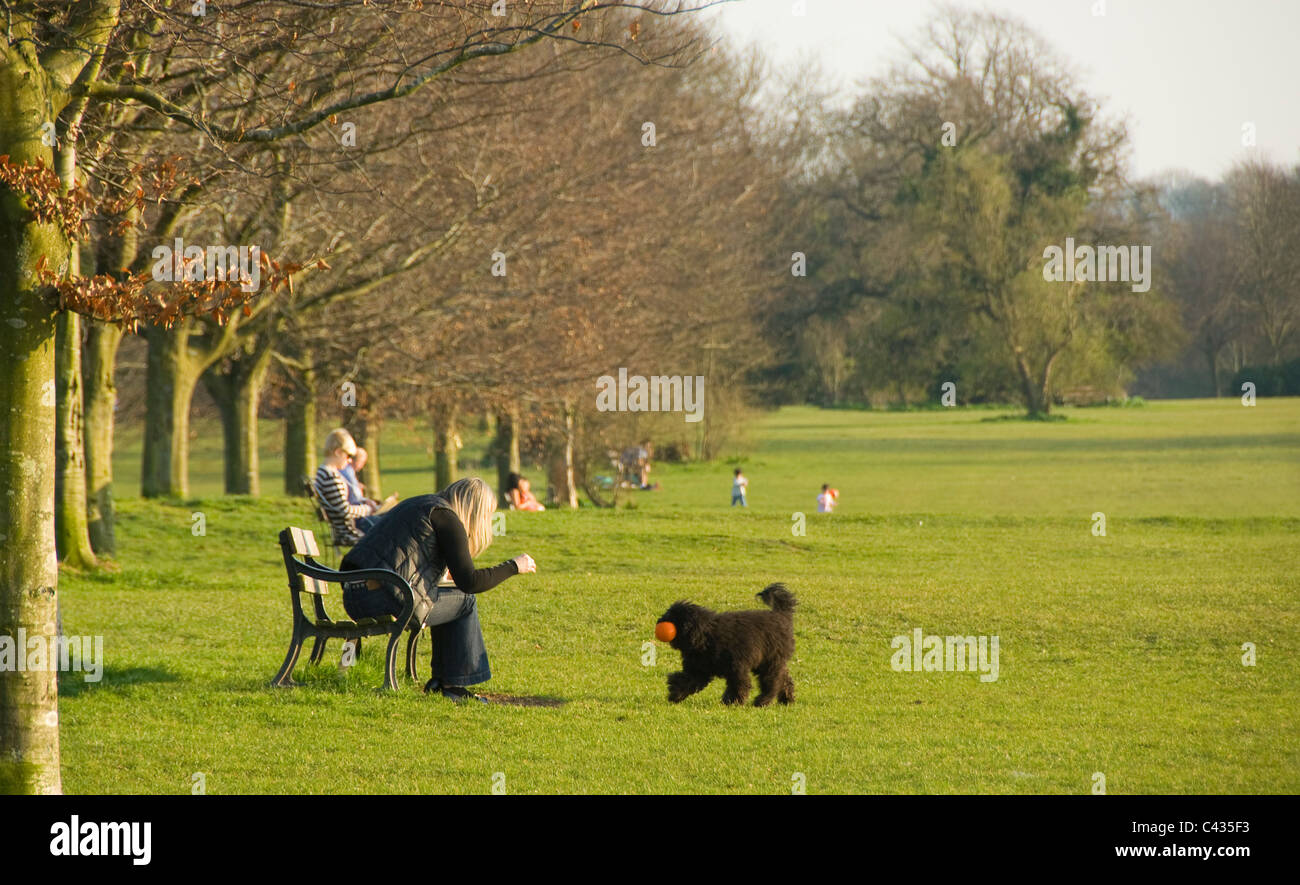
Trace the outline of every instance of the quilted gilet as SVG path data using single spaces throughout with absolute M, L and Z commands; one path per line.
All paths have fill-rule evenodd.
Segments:
M 421 621 L 437 598 L 439 580 L 446 566 L 438 547 L 430 515 L 437 509 L 451 509 L 444 499 L 435 494 L 425 494 L 402 501 L 385 514 L 344 557 L 343 569 L 385 568 L 394 571 L 407 581 L 415 594 L 415 617 Z M 400 594 L 387 585 L 378 590 L 367 590 L 364 585 L 344 584 L 344 605 L 350 616 L 357 618 L 399 613 L 401 609 Z

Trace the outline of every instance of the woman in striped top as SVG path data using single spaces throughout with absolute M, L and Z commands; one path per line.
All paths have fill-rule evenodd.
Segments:
M 329 432 L 325 442 L 325 460 L 318 469 L 314 479 L 314 485 L 333 530 L 335 544 L 353 546 L 378 520 L 377 514 L 382 507 L 367 501 L 360 504 L 349 504 L 348 485 L 340 470 L 356 456 L 357 446 L 347 429 L 339 428 Z M 397 499 L 393 494 L 384 503 L 389 504 Z

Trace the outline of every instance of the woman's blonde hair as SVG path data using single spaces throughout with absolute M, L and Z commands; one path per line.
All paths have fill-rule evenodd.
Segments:
M 355 442 L 349 431 L 343 428 L 337 428 L 330 431 L 325 440 L 324 447 L 324 453 L 328 456 L 333 454 L 336 450 L 341 449 L 347 450 L 350 443 L 354 453 L 356 448 Z
M 491 520 L 497 505 L 496 497 L 486 483 L 480 478 L 472 477 L 456 481 L 437 494 L 443 498 L 465 527 L 471 555 L 476 557 L 491 544 L 493 538 Z

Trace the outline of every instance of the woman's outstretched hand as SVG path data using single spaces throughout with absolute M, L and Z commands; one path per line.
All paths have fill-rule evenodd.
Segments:
M 536 565 L 532 557 L 527 554 L 521 554 L 513 559 L 517 566 L 518 574 L 536 573 Z

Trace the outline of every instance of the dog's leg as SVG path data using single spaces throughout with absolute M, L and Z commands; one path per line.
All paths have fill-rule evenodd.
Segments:
M 778 700 L 783 704 L 788 704 L 793 702 L 795 698 L 793 681 L 786 668 L 783 667 L 777 678 L 777 684 L 781 686 L 778 696 Z
M 769 705 L 777 695 L 778 688 L 782 687 L 781 672 L 773 663 L 765 662 L 755 671 L 759 679 L 760 693 L 754 702 L 754 706 L 761 707 Z
M 670 674 L 667 679 L 668 687 L 668 701 L 677 703 L 694 694 L 704 689 L 712 680 L 712 676 L 701 676 L 697 674 L 680 671 Z
M 746 701 L 752 684 L 748 671 L 732 671 L 726 678 L 727 686 L 722 698 L 723 704 L 732 704 L 743 705 Z

